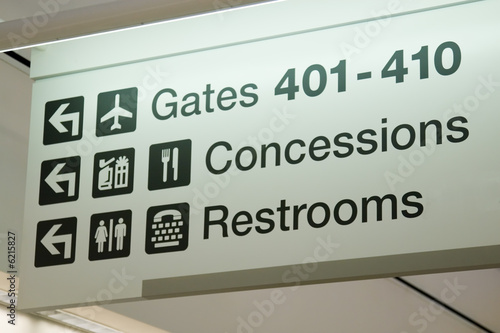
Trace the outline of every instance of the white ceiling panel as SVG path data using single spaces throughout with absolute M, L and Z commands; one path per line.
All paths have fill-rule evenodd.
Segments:
M 30 18 L 43 11 L 51 13 L 53 11 L 64 11 L 98 5 L 106 3 L 116 2 L 118 0 L 87 0 L 71 1 L 67 0 L 47 1 L 30 1 L 8 0 L 0 0 L 0 18 L 4 21 L 26 18 Z
M 408 277 L 406 280 L 421 288 L 450 306 L 463 313 L 495 332 L 500 332 L 500 269 L 484 270 L 424 275 Z
M 97 1 L 93 0 L 81 1 L 74 1 L 64 0 L 23 2 L 16 6 L 16 1 L 0 0 L 0 50 L 10 50 L 66 39 L 83 36 L 156 22 L 236 7 L 264 1 L 265 0 L 198 0 L 194 1 L 174 0 L 143 0 Z
M 120 304 L 106 305 L 106 308 L 174 333 L 223 332 L 257 332 L 261 333 L 282 332 L 381 332 L 407 333 L 418 332 L 436 333 L 441 332 L 481 332 L 476 328 L 447 310 L 440 310 L 434 303 L 393 279 L 371 280 L 312 285 L 295 288 L 281 288 L 167 299 Z M 500 305 L 497 299 L 497 310 Z

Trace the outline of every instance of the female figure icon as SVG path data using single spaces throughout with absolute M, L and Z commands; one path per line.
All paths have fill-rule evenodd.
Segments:
M 104 244 L 107 240 L 108 234 L 107 229 L 104 225 L 105 222 L 102 219 L 99 223 L 100 226 L 97 229 L 94 237 L 98 246 L 98 253 L 102 253 L 104 248 Z

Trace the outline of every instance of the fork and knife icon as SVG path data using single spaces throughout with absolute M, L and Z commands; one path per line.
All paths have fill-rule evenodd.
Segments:
M 163 167 L 163 175 L 162 179 L 164 183 L 168 181 L 169 167 L 170 163 L 173 170 L 172 177 L 175 182 L 178 178 L 179 156 L 179 149 L 176 147 L 173 148 L 166 148 L 161 150 L 161 159 Z
M 158 143 L 150 146 L 149 156 L 148 187 L 149 190 L 157 190 L 189 185 L 191 180 L 191 159 L 192 143 L 190 139 Z

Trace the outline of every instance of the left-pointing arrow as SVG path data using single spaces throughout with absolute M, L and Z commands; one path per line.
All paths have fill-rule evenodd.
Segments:
M 54 224 L 51 228 L 46 235 L 42 238 L 41 242 L 44 246 L 52 255 L 56 255 L 60 254 L 59 250 L 53 244 L 64 243 L 64 258 L 67 259 L 71 257 L 71 248 L 72 236 L 71 234 L 61 235 L 55 235 L 55 234 L 63 224 Z
M 56 128 L 59 133 L 64 133 L 69 130 L 61 123 L 66 122 L 71 122 L 71 129 L 72 127 L 71 136 L 78 136 L 79 126 L 79 113 L 75 113 L 75 112 L 67 114 L 63 114 L 63 113 L 71 103 L 65 103 L 60 105 L 53 115 L 50 117 L 49 122 Z
M 60 193 L 64 192 L 63 188 L 58 184 L 61 182 L 68 182 L 68 196 L 75 196 L 76 173 L 67 173 L 59 174 L 59 173 L 65 165 L 65 163 L 60 163 L 56 165 L 56 166 L 45 179 L 45 181 L 51 188 L 55 193 Z

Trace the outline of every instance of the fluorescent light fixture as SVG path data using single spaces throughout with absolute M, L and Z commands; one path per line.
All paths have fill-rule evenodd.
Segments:
M 107 326 L 97 323 L 61 310 L 53 310 L 49 311 L 43 311 L 35 313 L 40 316 L 66 326 L 70 326 L 93 333 L 124 333 L 121 331 L 119 331 Z M 9 304 L 12 297 L 8 297 L 8 292 L 0 289 L 0 302 L 6 305 Z M 17 304 L 17 296 L 14 296 L 15 304 Z
M 10 304 L 10 299 L 11 301 L 12 297 L 9 297 L 7 291 L 1 290 L 0 288 L 0 303 L 9 304 Z M 15 301 L 15 304 L 17 304 L 17 296 L 14 297 Z
M 122 333 L 122 332 L 101 324 L 80 317 L 61 310 L 53 310 L 49 311 L 41 311 L 36 313 L 41 316 L 60 323 L 66 325 L 85 330 L 89 332 L 96 333 Z

